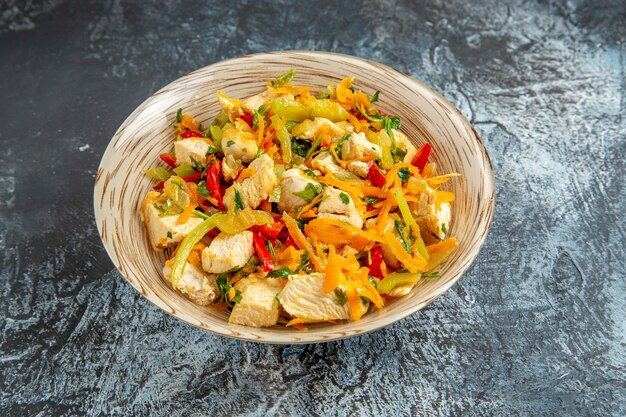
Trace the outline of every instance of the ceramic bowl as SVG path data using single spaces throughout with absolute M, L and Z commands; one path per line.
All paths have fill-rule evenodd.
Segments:
M 495 189 L 493 169 L 488 154 L 476 132 L 459 110 L 425 84 L 384 65 L 351 56 L 328 53 L 301 51 L 287 51 L 246 56 L 207 66 L 182 77 L 158 91 L 137 108 L 124 122 L 113 137 L 105 152 L 96 176 L 94 203 L 97 226 L 104 245 L 115 266 L 132 286 L 148 300 L 169 314 L 192 325 L 224 336 L 259 342 L 278 343 L 315 343 L 351 337 L 385 327 L 425 307 L 452 286 L 470 266 L 477 255 L 488 233 L 495 202 Z M 306 331 L 278 326 L 270 328 L 257 328 L 229 325 L 227 313 L 197 306 L 173 289 L 161 274 L 165 254 L 152 251 L 139 215 L 141 199 L 151 187 L 151 181 L 142 172 L 159 163 L 159 154 L 171 150 L 173 137 L 171 123 L 178 108 L 195 115 L 207 127 L 219 110 L 215 94 L 219 90 L 231 97 L 243 98 L 263 91 L 267 81 L 293 68 L 297 70 L 296 83 L 322 89 L 330 82 L 337 83 L 346 76 L 354 76 L 356 88 L 368 92 L 381 91 L 379 107 L 382 112 L 400 116 L 401 130 L 419 147 L 427 141 L 433 146 L 431 156 L 442 173 L 455 172 L 463 176 L 447 183 L 447 189 L 456 195 L 450 232 L 458 238 L 459 248 L 440 270 L 441 278 L 421 280 L 408 296 L 395 300 L 379 311 L 365 316 L 360 321 L 313 325 Z

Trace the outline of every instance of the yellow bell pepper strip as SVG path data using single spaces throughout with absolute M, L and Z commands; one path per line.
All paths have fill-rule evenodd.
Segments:
M 280 144 L 283 162 L 290 164 L 292 160 L 291 137 L 286 127 L 285 123 L 285 119 L 278 115 L 272 115 L 271 120 L 272 124 L 275 130 L 276 137 L 278 138 Z
M 324 267 L 321 261 L 318 257 L 313 247 L 299 228 L 297 223 L 295 219 L 285 212 L 282 217 L 285 224 L 288 230 L 289 234 L 292 238 L 295 244 L 301 249 L 306 250 L 309 256 L 309 259 L 317 272 L 324 272 Z
M 396 271 L 388 275 L 379 282 L 377 286 L 378 292 L 381 294 L 388 294 L 394 289 L 400 286 L 414 284 L 418 282 L 422 274 L 420 273 L 400 272 Z
M 455 237 L 451 237 L 441 242 L 428 246 L 427 249 L 430 255 L 430 256 L 424 270 L 428 273 L 438 266 L 443 262 L 455 251 L 458 246 L 457 241 Z

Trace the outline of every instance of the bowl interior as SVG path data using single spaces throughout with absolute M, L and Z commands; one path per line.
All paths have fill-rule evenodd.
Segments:
M 281 52 L 247 56 L 211 65 L 184 76 L 157 92 L 132 113 L 115 134 L 104 155 L 96 177 L 94 203 L 97 225 L 104 244 L 113 262 L 130 284 L 150 301 L 170 314 L 193 325 L 227 336 L 256 341 L 278 343 L 309 343 L 343 338 L 381 328 L 406 316 L 428 304 L 450 287 L 472 263 L 486 236 L 491 220 L 495 199 L 493 170 L 487 153 L 473 128 L 454 106 L 427 86 L 386 66 L 357 58 L 335 54 L 312 52 Z M 329 82 L 337 83 L 345 76 L 355 77 L 355 88 L 368 92 L 381 91 L 379 107 L 383 112 L 400 116 L 401 129 L 418 147 L 428 141 L 433 147 L 431 155 L 441 173 L 456 172 L 463 176 L 445 185 L 456 195 L 450 232 L 459 240 L 459 248 L 442 268 L 440 278 L 420 280 L 410 295 L 394 301 L 380 311 L 363 317 L 360 321 L 326 325 L 315 325 L 305 332 L 283 327 L 256 328 L 228 325 L 226 313 L 197 306 L 172 289 L 160 273 L 166 255 L 152 251 L 139 216 L 140 203 L 152 183 L 142 172 L 160 163 L 158 154 L 172 150 L 173 130 L 171 123 L 178 108 L 195 115 L 207 127 L 219 110 L 215 92 L 220 91 L 232 97 L 242 98 L 263 91 L 267 81 L 292 68 L 298 71 L 296 83 L 324 89 Z

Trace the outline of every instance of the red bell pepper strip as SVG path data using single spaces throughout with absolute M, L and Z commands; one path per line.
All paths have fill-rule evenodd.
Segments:
M 261 262 L 264 272 L 271 272 L 274 268 L 274 262 L 272 257 L 265 245 L 265 241 L 261 235 L 253 232 L 253 245 L 255 249 L 257 256 Z
M 381 266 L 383 259 L 383 251 L 381 246 L 377 245 L 372 248 L 370 252 L 370 257 L 367 258 L 367 265 L 369 269 L 369 274 L 377 278 L 383 278 L 381 270 Z
M 181 135 L 181 138 L 202 137 L 204 136 L 200 133 L 196 131 L 192 131 L 190 130 L 185 132 L 184 131 Z
M 220 176 L 219 161 L 212 155 L 210 155 L 208 163 L 210 164 L 206 171 L 206 186 L 207 190 L 211 193 L 211 197 L 215 198 L 218 203 L 218 209 L 221 211 L 225 211 L 225 207 L 223 203 L 222 197 L 222 193 L 220 189 Z
M 294 247 L 297 251 L 299 249 L 297 245 L 295 243 L 291 235 L 288 235 L 286 241 L 285 239 L 284 245 L 285 249 L 289 247 L 290 246 Z
M 160 155 L 160 159 L 171 167 L 175 169 L 178 165 L 173 155 L 166 153 Z
M 198 172 L 196 173 L 186 177 L 182 177 L 185 182 L 196 182 L 200 180 L 201 178 L 202 172 Z M 164 188 L 164 182 L 160 182 L 152 188 L 155 190 L 159 190 Z
M 282 221 L 279 216 L 275 216 L 273 225 L 257 225 L 252 227 L 251 229 L 256 232 L 267 238 L 272 239 L 276 239 L 284 228 L 285 224 Z
M 244 114 L 240 116 L 239 117 L 243 120 L 252 128 L 253 126 L 253 115 L 248 114 Z
M 386 181 L 385 177 L 379 170 L 376 164 L 374 163 L 373 162 L 369 169 L 368 176 L 368 177 L 372 183 L 373 184 L 378 187 L 382 187 L 385 185 Z
M 426 165 L 432 148 L 430 144 L 426 142 L 420 149 L 412 161 L 412 165 L 416 166 L 421 174 L 423 171 Z

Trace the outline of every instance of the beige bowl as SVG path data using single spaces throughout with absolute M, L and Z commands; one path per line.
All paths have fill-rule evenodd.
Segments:
M 290 51 L 246 56 L 218 63 L 195 71 L 167 85 L 139 106 L 126 120 L 115 134 L 106 150 L 97 173 L 94 194 L 95 215 L 99 232 L 108 253 L 116 267 L 132 286 L 151 302 L 171 315 L 188 323 L 224 336 L 253 341 L 275 343 L 314 343 L 340 339 L 369 332 L 389 325 L 423 308 L 452 286 L 471 265 L 485 239 L 491 222 L 495 201 L 495 188 L 493 170 L 488 154 L 476 132 L 461 113 L 443 97 L 424 84 L 381 64 L 346 55 L 301 51 Z M 227 313 L 197 306 L 173 289 L 160 274 L 166 255 L 152 251 L 139 216 L 140 201 L 150 188 L 152 182 L 141 172 L 159 163 L 159 154 L 172 149 L 173 131 L 171 123 L 178 108 L 195 115 L 207 127 L 219 110 L 216 98 L 218 89 L 231 97 L 241 98 L 263 91 L 267 81 L 292 68 L 298 71 L 296 83 L 322 89 L 330 82 L 337 83 L 346 76 L 354 76 L 356 88 L 371 92 L 381 90 L 380 111 L 401 117 L 401 129 L 418 147 L 427 141 L 433 146 L 432 157 L 442 172 L 457 172 L 463 176 L 448 183 L 448 189 L 456 194 L 450 231 L 460 241 L 458 250 L 441 269 L 441 278 L 421 280 L 409 295 L 394 301 L 378 312 L 367 315 L 358 321 L 315 325 L 306 331 L 276 326 L 272 328 L 257 328 L 229 325 Z

